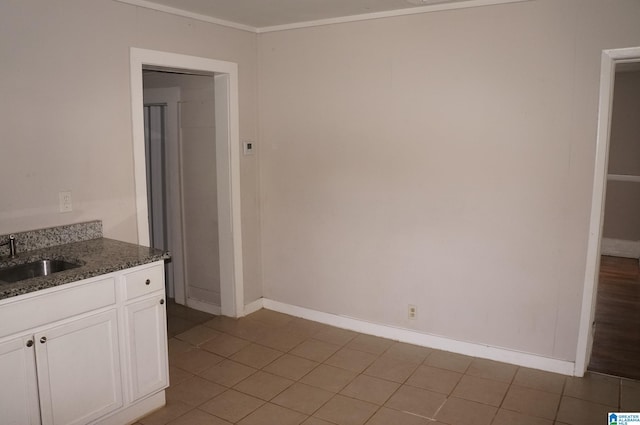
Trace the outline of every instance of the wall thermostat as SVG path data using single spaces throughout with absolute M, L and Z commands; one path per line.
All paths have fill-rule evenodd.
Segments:
M 243 149 L 244 155 L 253 155 L 255 150 L 255 142 L 251 141 L 244 141 L 243 144 Z

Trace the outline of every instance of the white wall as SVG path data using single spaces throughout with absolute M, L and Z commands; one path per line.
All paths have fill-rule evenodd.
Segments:
M 583 287 L 595 148 L 600 59 L 602 49 L 640 45 L 640 3 L 632 0 L 540 0 L 522 3 L 442 12 L 261 34 L 259 40 L 260 156 L 263 278 L 265 297 L 285 303 L 452 338 L 566 360 L 574 360 Z M 418 319 L 407 320 L 407 304 L 417 305 Z
M 130 100 L 129 47 L 160 50 L 239 63 L 240 135 L 241 139 L 255 139 L 257 132 L 257 80 L 256 35 L 246 32 L 136 7 L 109 0 L 56 0 L 0 1 L 0 147 L 0 234 L 94 219 L 103 219 L 105 236 L 131 242 L 137 241 Z M 241 158 L 245 301 L 249 302 L 261 297 L 257 191 L 257 165 L 254 157 Z M 74 211 L 66 214 L 58 214 L 58 193 L 62 190 L 72 190 Z
M 215 115 L 213 89 L 214 79 L 210 76 L 210 97 L 206 101 L 195 93 L 191 96 L 183 97 L 180 107 L 184 212 L 185 261 L 188 290 L 189 296 L 220 306 L 220 277 L 217 200 L 215 134 Z
M 241 157 L 245 297 L 246 303 L 263 295 L 278 301 L 454 338 L 573 361 L 584 275 L 595 141 L 600 57 L 601 49 L 640 45 L 640 3 L 636 0 L 542 0 L 262 34 L 253 34 L 107 0 L 3 1 L 0 5 L 0 194 L 0 233 L 101 218 L 106 237 L 136 242 L 129 76 L 129 46 L 188 54 L 240 63 L 240 139 L 257 140 L 259 113 L 259 155 Z M 74 213 L 57 213 L 59 190 L 73 190 Z M 418 305 L 418 319 L 406 320 L 407 303 Z

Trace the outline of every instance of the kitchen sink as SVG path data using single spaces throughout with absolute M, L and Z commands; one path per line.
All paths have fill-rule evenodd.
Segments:
M 0 281 L 7 283 L 15 282 L 36 277 L 47 276 L 59 272 L 76 268 L 81 266 L 81 264 L 60 260 L 50 260 L 46 259 L 15 266 L 0 270 Z

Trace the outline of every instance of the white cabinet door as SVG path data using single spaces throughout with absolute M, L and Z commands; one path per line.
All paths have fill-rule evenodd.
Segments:
M 23 336 L 0 344 L 0 423 L 8 425 L 35 425 L 40 424 L 39 405 L 35 361 L 35 351 L 33 335 Z
M 117 409 L 123 405 L 117 327 L 117 314 L 115 309 L 103 313 L 81 319 L 40 332 L 35 334 L 36 360 L 42 421 L 43 425 L 75 425 L 87 423 L 105 414 Z
M 131 402 L 166 387 L 168 383 L 167 345 L 164 293 L 160 292 L 156 295 L 131 304 L 125 307 L 127 322 L 128 333 Z

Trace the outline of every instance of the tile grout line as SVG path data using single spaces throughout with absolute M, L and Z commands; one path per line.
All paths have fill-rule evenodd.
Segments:
M 563 382 L 563 385 L 562 390 L 560 396 L 560 400 L 557 407 L 555 416 L 554 421 L 555 422 L 559 421 L 559 418 L 558 418 L 560 410 L 562 404 L 567 383 L 567 379 L 565 378 Z
M 277 397 L 296 383 L 305 384 L 300 381 L 320 366 L 326 363 L 322 362 L 317 362 L 318 364 L 308 372 L 296 380 L 291 380 L 294 382 L 286 388 L 281 391 L 269 400 L 266 401 L 262 406 L 267 403 L 270 403 L 293 411 L 302 414 L 306 416 L 305 420 L 312 417 L 318 411 L 339 393 L 334 393 L 331 398 L 330 398 L 313 411 L 310 415 L 304 412 L 300 412 L 297 410 L 284 406 L 274 403 L 270 402 Z M 279 359 L 285 355 L 288 354 L 295 357 L 304 358 L 289 353 L 306 341 L 313 338 L 313 337 L 316 334 L 307 336 L 304 340 L 297 344 L 289 350 L 284 352 L 279 356 L 272 361 L 261 368 L 258 369 L 249 376 L 244 379 L 236 384 L 237 385 L 247 379 L 254 375 L 259 371 L 264 371 L 264 367 L 265 368 L 274 363 Z M 260 344 L 259 342 L 246 339 L 228 333 L 224 331 L 220 331 L 226 334 L 238 338 L 243 339 L 251 344 L 259 345 L 267 348 L 274 349 L 274 348 Z M 342 349 L 347 344 L 352 340 L 348 340 L 341 348 Z M 255 412 L 255 410 L 246 415 L 245 417 L 250 415 L 251 413 Z M 227 357 L 228 360 L 233 361 L 230 357 Z M 235 385 L 233 387 L 229 387 L 229 389 L 234 389 Z M 308 360 L 313 361 L 315 360 L 305 359 Z M 279 376 L 278 374 L 273 376 Z M 311 386 L 315 389 L 316 387 Z M 368 417 L 367 421 L 370 419 Z M 239 420 L 243 420 L 243 418 Z M 258 322 L 258 320 L 255 321 Z

